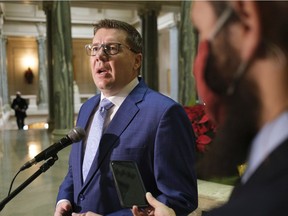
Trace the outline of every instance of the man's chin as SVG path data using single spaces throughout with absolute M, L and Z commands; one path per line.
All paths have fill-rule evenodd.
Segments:
M 97 80 L 96 83 L 96 87 L 102 92 L 108 91 L 111 90 L 113 85 L 111 84 L 112 83 L 106 80 Z
M 108 96 L 113 96 L 120 92 L 121 88 L 116 87 L 113 83 L 101 83 L 101 86 L 100 84 L 98 85 L 97 86 L 97 87 L 105 96 L 110 97 Z

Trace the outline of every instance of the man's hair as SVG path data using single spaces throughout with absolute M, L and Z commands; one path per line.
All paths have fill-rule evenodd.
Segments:
M 94 28 L 94 36 L 98 30 L 102 28 L 109 29 L 117 29 L 126 32 L 127 36 L 126 41 L 127 43 L 134 52 L 138 53 L 142 53 L 142 38 L 139 32 L 131 25 L 125 22 L 119 21 L 120 20 L 107 19 L 103 19 L 98 22 L 99 23 L 93 24 Z
M 217 17 L 218 17 L 224 12 L 225 8 L 229 7 L 229 2 L 223 1 L 210 1 L 210 3 L 212 6 Z

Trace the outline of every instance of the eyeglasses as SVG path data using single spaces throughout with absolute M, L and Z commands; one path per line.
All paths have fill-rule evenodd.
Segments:
M 109 43 L 105 44 L 89 44 L 85 45 L 85 47 L 87 55 L 92 56 L 97 56 L 95 55 L 99 52 L 102 47 L 104 52 L 107 55 L 114 55 L 118 54 L 120 50 L 120 46 L 124 46 L 125 47 L 133 52 L 134 52 L 131 48 L 125 45 L 118 43 Z

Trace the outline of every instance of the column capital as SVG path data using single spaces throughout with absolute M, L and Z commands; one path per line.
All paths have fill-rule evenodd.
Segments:
M 45 34 L 45 25 L 41 22 L 37 23 L 36 22 L 36 26 L 39 37 L 43 37 Z
M 3 12 L 0 11 L 0 34 L 2 35 L 3 26 L 4 22 L 4 17 Z
M 45 45 L 46 37 L 44 36 L 38 36 L 37 35 L 36 40 L 39 46 L 44 45 Z
M 147 14 L 151 14 L 151 13 L 155 12 L 156 16 L 158 16 L 160 12 L 161 8 L 161 4 L 158 4 L 154 2 L 152 3 L 154 4 L 150 3 L 146 3 L 143 7 L 138 9 L 138 15 L 141 17 Z
M 171 12 L 170 13 L 166 13 L 166 14 L 158 18 L 158 30 L 167 29 L 172 29 L 176 27 L 177 28 L 179 27 L 180 19 L 179 13 Z
M 44 1 L 42 2 L 43 8 L 43 10 L 47 16 L 47 12 L 52 11 L 53 5 L 53 1 Z

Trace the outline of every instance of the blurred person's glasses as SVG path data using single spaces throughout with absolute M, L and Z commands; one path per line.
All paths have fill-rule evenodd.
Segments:
M 99 51 L 100 51 L 102 47 L 104 52 L 107 55 L 114 55 L 118 54 L 120 50 L 120 46 L 124 46 L 125 47 L 133 52 L 134 52 L 131 48 L 125 45 L 118 43 L 108 43 L 106 44 L 89 44 L 85 45 L 85 47 L 87 55 L 92 56 L 96 56 Z

